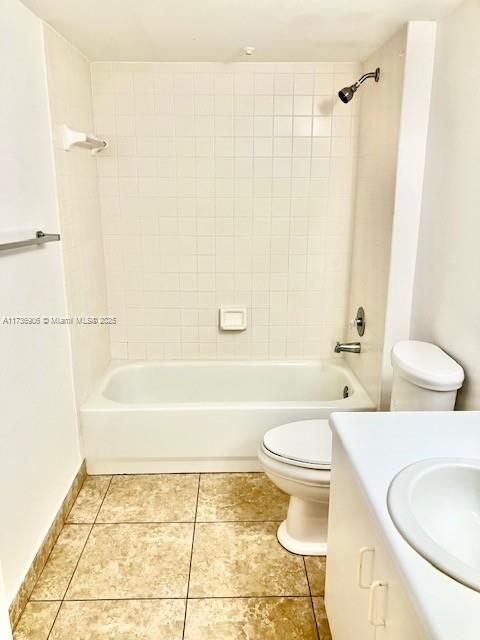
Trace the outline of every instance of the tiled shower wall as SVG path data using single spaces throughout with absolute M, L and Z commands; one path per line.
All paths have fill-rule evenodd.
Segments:
M 105 272 L 99 197 L 95 160 L 87 150 L 64 151 L 61 128 L 63 124 L 81 131 L 93 131 L 93 117 L 90 63 L 78 50 L 45 23 L 43 28 L 51 120 L 53 135 L 56 179 L 68 312 L 70 316 L 104 316 L 107 310 L 105 286 Z M 75 388 L 78 406 L 84 401 L 108 364 L 110 355 L 108 331 L 105 325 L 81 325 L 74 323 L 70 328 Z
M 111 332 L 113 358 L 315 358 L 332 354 L 333 343 L 343 333 L 351 247 L 351 229 L 355 179 L 358 99 L 345 106 L 335 97 L 335 92 L 358 77 L 358 64 L 292 63 L 273 64 L 93 63 L 92 72 L 96 132 L 109 140 L 110 147 L 97 157 L 106 263 L 109 312 L 118 319 Z M 220 305 L 240 305 L 248 308 L 248 329 L 242 333 L 219 332 L 217 316 Z

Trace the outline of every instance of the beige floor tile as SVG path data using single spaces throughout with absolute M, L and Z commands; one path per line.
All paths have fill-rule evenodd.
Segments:
M 282 521 L 286 516 L 289 497 L 282 492 L 262 473 L 219 473 L 217 474 L 202 474 L 200 481 L 200 486 L 197 516 L 197 521 L 264 521 L 271 520 Z
M 193 524 L 164 523 L 162 524 L 98 524 L 94 526 L 67 593 L 66 600 L 84 599 L 161 598 L 186 597 L 193 528 Z
M 332 640 L 330 629 L 326 612 L 324 604 L 324 599 L 320 597 L 312 597 L 314 608 L 315 614 L 319 635 L 320 640 Z
M 63 602 L 49 640 L 182 640 L 185 606 L 185 600 L 131 600 L 121 601 Z
M 201 599 L 188 601 L 185 633 L 184 640 L 318 640 L 310 598 L 243 598 L 241 599 Z
M 29 602 L 26 606 L 24 611 L 15 629 L 13 636 L 14 640 L 47 640 L 49 634 L 56 615 L 60 606 L 61 602 Z
M 281 547 L 276 538 L 277 523 L 200 523 L 196 525 L 189 595 L 191 597 L 266 596 L 297 596 L 310 595 L 302 556 L 291 555 Z
M 309 557 L 305 557 L 305 563 L 312 597 L 313 596 L 324 596 L 326 563 L 326 557 L 322 556 L 315 557 L 311 556 Z
M 92 526 L 87 524 L 83 525 L 69 524 L 64 526 L 46 564 L 38 581 L 35 586 L 31 596 L 31 600 L 58 600 L 63 598 Z
M 112 476 L 87 476 L 76 500 L 67 518 L 67 523 L 93 523 L 96 517 L 102 501 L 108 488 Z
M 122 522 L 193 522 L 195 518 L 195 512 L 199 478 L 198 474 L 161 474 L 159 475 L 136 475 L 114 476 L 105 499 L 98 515 L 97 522 L 113 523 Z

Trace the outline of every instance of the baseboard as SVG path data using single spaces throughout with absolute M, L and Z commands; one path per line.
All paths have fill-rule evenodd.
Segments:
M 86 477 L 86 466 L 85 461 L 83 461 L 63 501 L 61 506 L 36 554 L 18 591 L 9 608 L 9 618 L 13 630 L 16 626 L 25 607 L 28 602 L 33 589 L 41 574 L 52 549 L 62 529 L 66 519 L 74 503 Z

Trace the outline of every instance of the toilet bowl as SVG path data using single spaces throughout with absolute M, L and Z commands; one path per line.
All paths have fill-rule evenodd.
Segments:
M 291 496 L 286 520 L 282 522 L 277 532 L 277 536 L 281 545 L 293 553 L 303 555 L 326 555 L 326 549 L 332 436 L 327 420 L 318 419 L 288 423 L 269 430 L 265 435 L 258 456 L 266 474 L 276 486 Z

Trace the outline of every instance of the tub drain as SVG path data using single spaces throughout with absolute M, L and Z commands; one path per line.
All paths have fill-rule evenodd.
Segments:
M 349 389 L 348 385 L 346 385 L 343 390 L 343 398 L 345 399 L 349 397 Z

